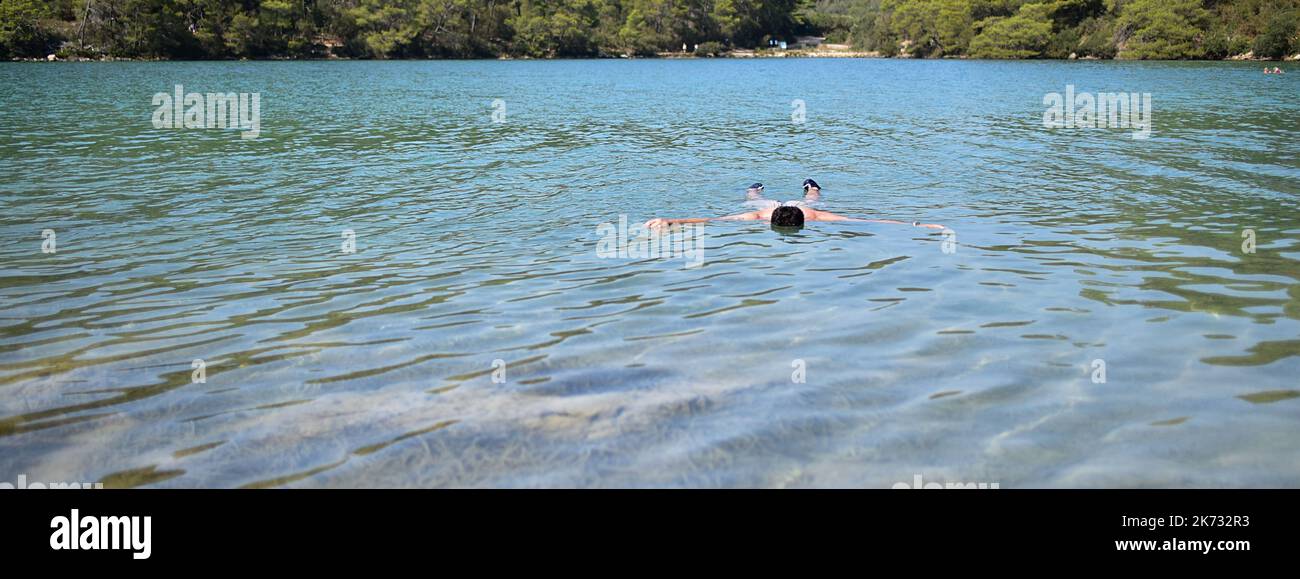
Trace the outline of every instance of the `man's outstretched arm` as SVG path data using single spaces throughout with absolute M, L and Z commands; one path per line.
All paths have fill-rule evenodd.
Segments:
M 656 218 L 648 221 L 643 225 L 647 228 L 655 228 L 662 227 L 674 224 L 693 223 L 705 223 L 709 221 L 720 220 L 755 220 L 760 219 L 758 211 L 712 218 Z
M 816 211 L 816 220 L 821 221 L 844 221 L 863 222 L 882 223 L 910 225 L 934 229 L 944 229 L 945 226 L 937 224 L 928 224 L 917 222 L 908 223 L 903 221 L 883 219 L 872 219 L 854 218 L 840 215 L 825 211 Z

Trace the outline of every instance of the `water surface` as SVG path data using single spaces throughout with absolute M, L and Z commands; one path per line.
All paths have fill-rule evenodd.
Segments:
M 196 487 L 635 486 L 888 487 L 899 481 L 981 481 L 1016 487 L 1300 487 L 1300 179 L 1300 75 L 1263 76 L 1253 63 L 1004 62 L 791 59 L 747 61 L 0 63 L 0 480 L 104 481 L 111 486 Z M 607 259 L 597 256 L 598 223 L 738 213 L 746 183 L 762 180 L 776 199 L 794 198 L 806 176 L 824 184 L 825 208 L 843 214 L 943 223 L 956 232 L 955 252 L 944 252 L 942 233 L 903 226 L 819 223 L 790 234 L 756 223 L 710 224 L 701 267 L 676 259 Z M 193 91 L 261 93 L 261 136 L 247 141 L 231 130 L 155 130 L 151 97 L 179 85 Z M 1143 141 L 1122 129 L 1044 129 L 1043 96 L 1071 85 L 1081 92 L 1150 92 L 1155 106 L 1153 134 Z M 57 253 L 42 253 L 44 229 L 56 231 Z M 343 230 L 356 232 L 356 254 L 341 252 Z M 195 359 L 206 362 L 206 382 L 193 383 Z M 792 122 L 795 98 L 806 105 L 806 122 Z M 1254 233 L 1256 253 L 1242 251 L 1246 229 Z M 494 360 L 505 362 L 504 382 L 493 382 Z

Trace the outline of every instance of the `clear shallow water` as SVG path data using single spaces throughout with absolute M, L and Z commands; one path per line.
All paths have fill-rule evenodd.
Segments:
M 1300 201 L 1300 75 L 1263 76 L 1255 64 L 830 60 L 656 61 L 0 64 L 0 301 L 0 480 L 103 480 L 111 486 L 814 486 L 887 487 L 901 481 L 984 481 L 1012 487 L 1300 486 Z M 898 225 L 820 223 L 786 235 L 754 222 L 709 225 L 703 266 L 685 269 L 682 259 L 603 260 L 596 255 L 598 223 L 739 212 L 745 184 L 760 179 L 774 198 L 793 198 L 805 176 L 825 185 L 825 208 L 843 214 L 943 222 L 957 232 L 956 253 L 943 253 L 940 233 Z M 154 130 L 150 97 L 177 84 L 198 92 L 261 92 L 261 138 L 245 142 L 233 131 Z M 1071 84 L 1079 91 L 1151 92 L 1155 108 L 1152 138 L 1134 141 L 1126 129 L 1043 129 L 1043 98 Z M 41 253 L 41 230 L 56 230 L 58 253 Z M 357 232 L 357 253 L 340 252 L 342 230 Z M 792 99 L 806 101 L 807 123 L 791 123 Z M 191 383 L 193 359 L 207 362 L 206 384 Z M 1257 254 L 1240 250 L 1247 227 L 1257 232 Z M 492 123 L 492 100 L 505 99 L 506 123 Z M 507 362 L 505 383 L 491 381 L 496 359 Z M 806 382 L 792 382 L 793 361 L 806 363 Z M 1106 362 L 1106 383 L 1091 380 L 1096 359 Z

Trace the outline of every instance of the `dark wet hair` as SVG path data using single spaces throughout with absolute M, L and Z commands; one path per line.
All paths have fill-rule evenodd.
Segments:
M 760 190 L 764 188 L 764 184 L 760 183 L 757 182 L 752 184 L 747 188 L 750 189 L 758 189 Z
M 809 187 L 821 189 L 820 185 L 813 179 L 805 179 L 802 185 L 803 189 L 808 189 Z
M 803 227 L 805 219 L 803 213 L 800 208 L 792 206 L 781 206 L 774 209 L 770 216 L 772 226 L 791 227 Z

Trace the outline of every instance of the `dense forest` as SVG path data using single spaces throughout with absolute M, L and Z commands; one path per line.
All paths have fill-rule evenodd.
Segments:
M 770 41 L 812 34 L 885 56 L 1003 58 L 1216 59 L 1251 53 L 1258 58 L 1281 58 L 1300 52 L 1300 0 L 0 0 L 0 58 L 89 57 L 208 59 L 235 58 L 423 58 L 647 56 L 686 49 L 702 57 L 740 48 L 767 49 Z

